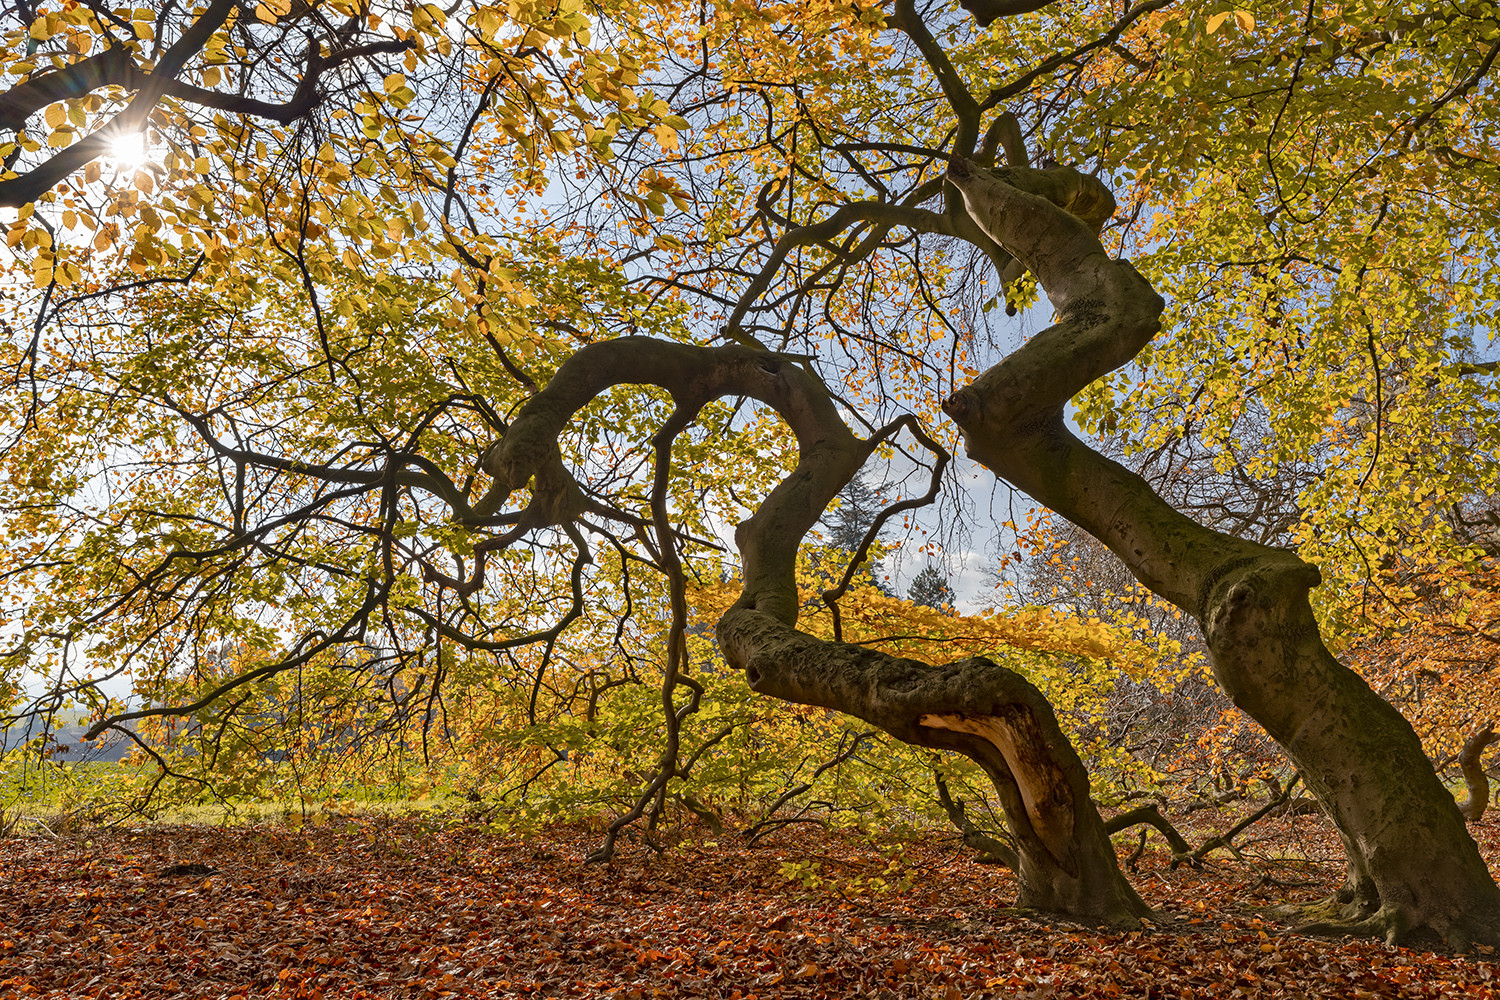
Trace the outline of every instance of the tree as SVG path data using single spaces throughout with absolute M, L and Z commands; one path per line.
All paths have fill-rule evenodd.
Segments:
M 875 523 L 882 507 L 885 505 L 881 489 L 871 486 L 863 477 L 855 477 L 840 494 L 839 505 L 828 520 L 830 531 L 830 544 L 851 553 L 861 548 L 870 529 Z
M 1143 584 L 1200 622 L 1220 686 L 1282 746 L 1345 837 L 1349 867 L 1340 926 L 1400 939 L 1500 943 L 1500 893 L 1407 721 L 1327 651 L 1309 595 L 1321 571 L 1296 553 L 1199 525 L 1071 432 L 1065 408 L 1080 393 L 1084 423 L 1159 443 L 1193 420 L 1205 454 L 1250 448 L 1246 474 L 1262 478 L 1311 439 L 1335 456 L 1298 498 L 1294 542 L 1349 579 L 1420 519 L 1432 524 L 1450 492 L 1479 495 L 1496 474 L 1486 430 L 1465 462 L 1441 472 L 1430 434 L 1485 410 L 1489 365 L 1461 354 L 1493 278 L 1475 256 L 1497 229 L 1471 175 L 1491 176 L 1483 84 L 1496 51 L 1492 19 L 1351 8 L 1319 24 L 1274 8 L 1228 11 L 1156 0 L 1054 15 L 1048 4 L 972 3 L 973 16 L 899 0 L 890 7 L 728 11 L 705 20 L 673 8 L 465 10 L 461 17 L 418 6 L 388 30 L 433 39 L 414 59 L 426 78 L 391 73 L 315 131 L 256 133 L 246 113 L 227 123 L 206 166 L 222 186 L 201 188 L 190 123 L 155 198 L 118 200 L 141 218 L 126 261 L 96 260 L 43 238 L 35 210 L 11 230 L 35 284 L 36 341 L 13 349 L 7 507 L 15 514 L 6 580 L 26 631 L 16 655 L 53 665 L 56 699 L 98 691 L 74 670 L 79 643 L 103 670 L 192 663 L 201 639 L 240 641 L 271 655 L 192 701 L 125 712 L 98 699 L 96 730 L 225 704 L 259 680 L 377 635 L 402 674 L 402 705 L 434 711 L 453 662 L 537 646 L 540 685 L 566 632 L 610 611 L 635 616 L 639 571 L 663 583 L 649 613 L 668 624 L 662 685 L 663 750 L 632 814 L 640 816 L 691 766 L 681 728 L 702 702 L 688 647 L 687 575 L 714 551 L 711 522 L 737 520 L 742 592 L 716 625 L 722 655 L 761 694 L 856 715 L 907 743 L 969 755 L 991 776 L 1017 843 L 1024 904 L 1127 924 L 1146 910 L 1119 872 L 1080 761 L 1037 688 L 987 656 L 936 665 L 798 631 L 797 557 L 805 535 L 877 452 L 931 473 L 927 493 L 890 506 L 898 513 L 939 497 L 957 429 L 971 457 L 1110 546 Z M 1041 287 L 1057 321 L 990 365 L 983 319 L 1000 299 L 1023 306 Z M 1462 564 L 1464 540 L 1439 529 L 1435 562 Z M 1279 423 L 1240 434 L 1247 394 Z M 1466 211 L 1431 215 L 1433 188 Z M 1165 128 L 1164 101 L 1192 125 Z M 1176 291 L 1171 314 L 1152 280 Z M 221 240 L 223 214 L 245 228 Z
M 919 572 L 914 578 L 908 590 L 908 599 L 917 604 L 933 608 L 953 607 L 954 603 L 954 595 L 946 574 L 936 567 L 929 565 Z
M 856 583 L 876 588 L 882 593 L 890 594 L 890 587 L 879 571 L 880 531 L 886 519 L 882 517 L 882 508 L 887 506 L 884 488 L 870 485 L 863 476 L 856 476 L 841 493 L 836 507 L 825 520 L 829 533 L 829 544 L 847 560 L 854 562 L 856 566 L 846 584 L 842 580 L 845 570 L 835 568 L 832 582 L 845 588 Z

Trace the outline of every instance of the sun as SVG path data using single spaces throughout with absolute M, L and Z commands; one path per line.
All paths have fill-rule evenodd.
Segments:
M 122 172 L 133 171 L 145 164 L 149 158 L 144 135 L 140 132 L 131 132 L 111 139 L 106 157 L 114 165 L 115 169 Z

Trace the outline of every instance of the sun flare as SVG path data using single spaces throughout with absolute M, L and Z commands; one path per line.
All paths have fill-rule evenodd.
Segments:
M 149 158 L 144 137 L 139 131 L 116 137 L 110 141 L 107 157 L 118 171 L 133 171 L 144 165 Z

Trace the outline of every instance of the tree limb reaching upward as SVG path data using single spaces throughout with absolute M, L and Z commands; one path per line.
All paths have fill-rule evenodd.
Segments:
M 790 427 L 798 443 L 798 464 L 734 533 L 744 562 L 740 599 L 721 617 L 716 633 L 727 663 L 745 673 L 753 690 L 789 701 L 835 709 L 858 717 L 913 745 L 957 751 L 977 760 L 995 783 L 1017 841 L 1023 905 L 1129 925 L 1149 910 L 1124 880 L 1089 793 L 1089 778 L 1044 696 L 1021 676 L 984 657 L 935 666 L 848 644 L 822 641 L 795 629 L 799 611 L 795 572 L 801 541 L 875 447 L 850 432 L 823 384 L 800 366 L 772 354 L 738 346 L 708 348 L 630 337 L 583 348 L 561 366 L 548 385 L 528 401 L 485 459 L 501 502 L 550 462 L 559 434 L 581 407 L 612 385 L 647 384 L 668 390 L 681 412 L 693 413 L 717 396 L 742 395 L 770 404 Z
M 1163 300 L 1129 263 L 1109 258 L 1091 227 L 1061 205 L 1103 203 L 1099 182 L 1063 167 L 1044 172 L 988 171 L 958 159 L 948 171 L 976 222 L 1034 272 L 1057 312 L 1058 321 L 945 401 L 944 408 L 963 431 L 970 456 L 1106 543 L 1147 587 L 1197 618 L 1206 636 L 1216 677 L 1227 694 L 1278 741 L 1344 836 L 1350 871 L 1342 899 L 1350 926 L 1396 940 L 1435 938 L 1452 946 L 1500 943 L 1500 894 L 1450 794 L 1442 787 L 1409 722 L 1324 647 L 1307 596 L 1320 574 L 1294 555 L 1202 527 L 1166 504 L 1141 477 L 1086 447 L 1068 428 L 1063 413 L 1068 400 L 1092 381 L 1128 363 L 1157 332 Z M 1382 760 L 1378 774 L 1361 773 L 1355 761 Z M 1434 856 L 1447 859 L 1439 873 L 1425 862 Z

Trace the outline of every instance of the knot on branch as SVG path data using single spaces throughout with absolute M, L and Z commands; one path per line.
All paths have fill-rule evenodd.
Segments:
M 973 402 L 969 393 L 960 390 L 947 397 L 942 404 L 942 408 L 953 420 L 961 422 L 974 410 Z

